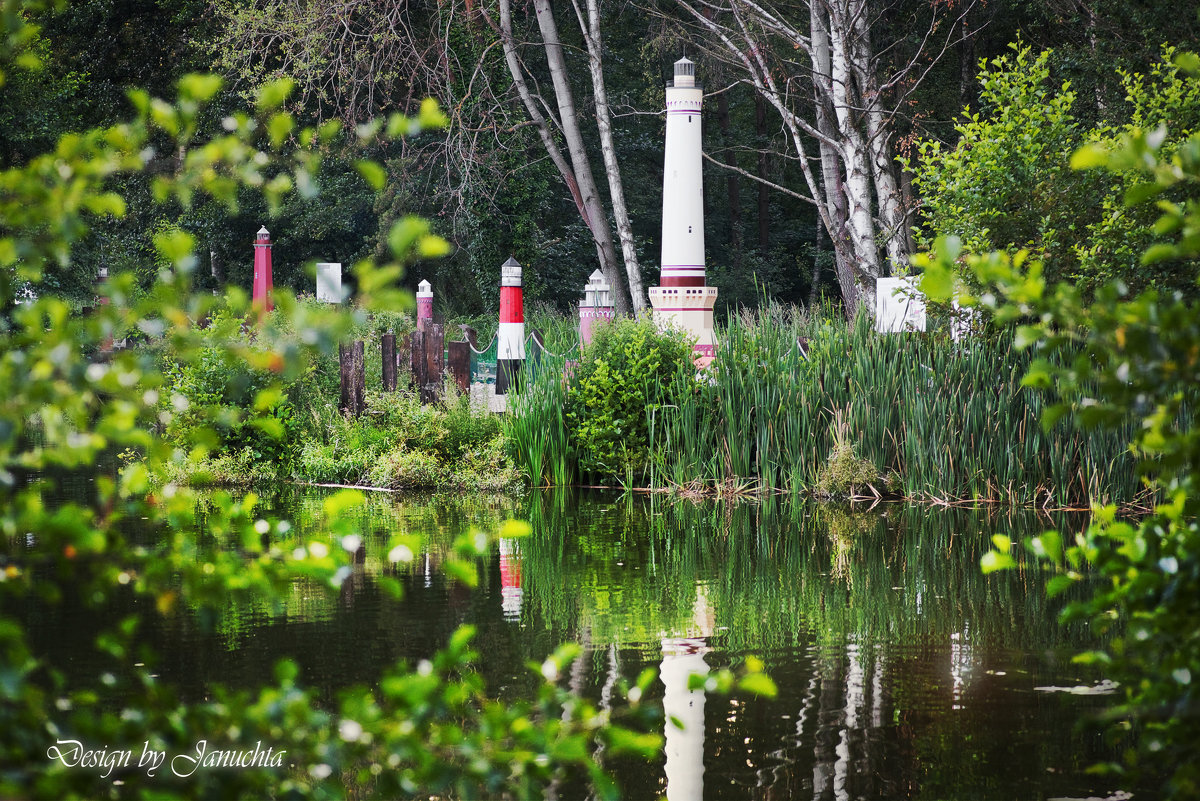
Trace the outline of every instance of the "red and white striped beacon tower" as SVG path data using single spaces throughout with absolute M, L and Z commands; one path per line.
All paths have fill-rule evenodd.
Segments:
M 258 232 L 254 247 L 254 267 L 252 291 L 252 307 L 268 312 L 274 309 L 270 296 L 272 289 L 272 245 L 269 232 L 263 225 Z
M 713 309 L 717 296 L 717 288 L 706 286 L 703 199 L 701 133 L 702 88 L 695 82 L 695 64 L 685 57 L 674 63 L 674 81 L 666 86 L 666 130 L 664 166 L 660 285 L 649 289 L 648 293 L 658 327 L 677 327 L 694 337 L 697 362 L 702 368 L 710 362 L 715 352 L 713 329 Z
M 522 283 L 522 267 L 512 256 L 501 266 L 500 315 L 497 336 L 497 373 L 495 389 L 497 395 L 505 395 L 509 388 L 517 385 L 526 356 L 525 352 Z

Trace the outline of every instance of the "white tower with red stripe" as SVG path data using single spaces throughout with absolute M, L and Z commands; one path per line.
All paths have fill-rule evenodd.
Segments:
M 500 314 L 497 335 L 497 366 L 496 395 L 505 395 L 509 388 L 517 386 L 525 358 L 522 274 L 522 266 L 511 256 L 501 267 Z
M 660 285 L 649 289 L 649 298 L 660 327 L 677 327 L 694 336 L 697 359 L 711 359 L 715 351 L 713 331 L 713 309 L 718 289 L 706 285 L 704 231 L 701 133 L 702 89 L 696 82 L 694 62 L 684 58 L 674 63 L 674 81 L 666 87 L 666 123 L 661 250 Z

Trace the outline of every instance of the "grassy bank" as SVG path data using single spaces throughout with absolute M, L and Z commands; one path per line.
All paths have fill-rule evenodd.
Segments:
M 520 477 L 506 462 L 499 420 L 447 386 L 443 403 L 423 406 L 409 386 L 409 373 L 402 369 L 398 375 L 400 392 L 382 392 L 380 336 L 391 329 L 399 340 L 413 330 L 412 318 L 402 313 L 369 315 L 347 308 L 347 339 L 364 341 L 367 409 L 359 418 L 347 418 L 339 412 L 339 365 L 335 354 L 315 357 L 285 386 L 282 394 L 268 403 L 255 402 L 256 393 L 271 380 L 272 355 L 294 350 L 305 334 L 286 313 L 274 312 L 258 327 L 244 328 L 240 318 L 221 314 L 213 316 L 204 332 L 211 345 L 186 362 L 177 361 L 168 345 L 158 345 L 166 379 L 159 403 L 173 407 L 172 421 L 162 433 L 179 444 L 201 441 L 205 447 L 179 455 L 167 479 L 199 484 L 249 485 L 282 480 L 367 486 L 390 489 L 438 488 L 501 491 L 521 485 Z M 233 359 L 226 353 L 231 343 L 245 358 Z M 299 320 L 306 305 L 318 304 L 311 299 L 298 302 Z
M 699 380 L 685 363 L 667 379 L 644 387 L 644 419 L 625 422 L 645 432 L 648 444 L 642 457 L 605 470 L 581 460 L 579 433 L 569 422 L 578 386 L 544 364 L 505 422 L 513 459 L 533 483 L 556 485 L 580 481 L 699 491 L 775 491 L 794 494 L 857 495 L 892 494 L 929 501 L 989 501 L 1054 508 L 1135 501 L 1142 486 L 1126 448 L 1127 432 L 1084 432 L 1063 421 L 1044 431 L 1040 423 L 1044 399 L 1020 385 L 1033 357 L 1012 347 L 1008 336 L 981 336 L 957 344 L 941 333 L 877 336 L 865 319 L 852 326 L 833 316 L 811 316 L 798 309 L 773 306 L 733 316 L 720 331 L 716 362 Z M 584 354 L 582 364 L 613 356 L 593 349 Z

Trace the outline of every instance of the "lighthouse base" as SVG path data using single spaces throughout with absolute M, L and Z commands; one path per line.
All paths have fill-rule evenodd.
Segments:
M 705 368 L 715 355 L 716 344 L 713 329 L 713 309 L 718 293 L 717 287 L 651 287 L 648 291 L 649 299 L 654 311 L 654 319 L 660 329 L 674 328 L 684 331 L 695 340 L 694 349 L 698 366 Z

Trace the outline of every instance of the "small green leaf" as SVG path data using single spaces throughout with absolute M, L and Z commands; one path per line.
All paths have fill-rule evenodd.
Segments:
M 1010 537 L 1002 534 L 994 534 L 991 539 L 997 550 L 1004 554 L 1009 554 L 1011 551 L 1012 541 Z
M 291 78 L 283 77 L 264 84 L 258 91 L 257 104 L 260 111 L 271 111 L 282 105 L 292 93 L 295 83 Z
M 434 129 L 443 128 L 448 125 L 448 119 L 441 110 L 436 100 L 432 98 L 425 98 L 422 102 L 418 116 L 418 121 L 421 127 L 427 129 Z
M 377 191 L 382 191 L 386 183 L 386 173 L 383 167 L 376 162 L 368 160 L 360 160 L 355 162 L 355 168 L 373 189 Z
M 1127 189 L 1124 196 L 1124 203 L 1128 206 L 1134 206 L 1144 202 L 1162 193 L 1167 188 L 1155 182 L 1140 182 L 1134 184 Z
M 452 249 L 450 243 L 442 237 L 435 235 L 425 235 L 419 240 L 417 248 L 417 255 L 425 259 L 438 258 L 448 255 Z
M 478 573 L 474 563 L 456 559 L 448 559 L 442 563 L 443 570 L 452 578 L 465 586 L 473 588 L 478 585 Z
M 526 537 L 532 534 L 532 528 L 529 523 L 519 520 L 510 519 L 501 524 L 499 532 L 499 537 L 504 538 L 519 538 Z
M 1110 150 L 1108 145 L 1103 143 L 1089 143 L 1078 149 L 1072 156 L 1070 163 L 1071 168 L 1077 170 L 1104 168 L 1108 166 L 1110 158 Z
M 986 575 L 998 571 L 1011 569 L 1016 566 L 1016 562 L 1010 554 L 1006 553 L 1001 553 L 994 550 L 990 550 L 981 557 L 980 562 L 981 571 Z
M 744 676 L 739 680 L 738 685 L 739 689 L 757 695 L 769 698 L 774 698 L 778 692 L 775 682 L 767 675 L 763 673 L 751 673 Z
M 1063 553 L 1061 536 L 1058 531 L 1048 530 L 1041 535 L 1032 539 L 1031 544 L 1033 552 L 1040 558 L 1048 559 L 1057 565 L 1062 564 Z
M 404 260 L 409 256 L 420 238 L 429 234 L 429 223 L 424 219 L 414 216 L 408 216 L 394 223 L 388 234 L 388 242 L 393 254 L 397 259 Z
M 275 675 L 277 682 L 283 685 L 292 685 L 299 674 L 298 665 L 293 661 L 285 659 L 278 662 L 275 667 Z
M 1027 348 L 1041 340 L 1042 336 L 1042 332 L 1040 328 L 1036 326 L 1023 325 L 1018 327 L 1014 339 L 1014 346 L 1019 349 L 1023 349 Z
M 179 95 L 182 99 L 186 99 L 198 102 L 205 102 L 212 99 L 220 90 L 223 84 L 223 79 L 218 75 L 210 74 L 190 73 L 183 76 L 179 82 Z
M 1170 244 L 1158 243 L 1151 246 L 1145 250 L 1141 258 L 1141 265 L 1148 266 L 1163 261 L 1171 260 L 1179 256 L 1178 248 Z
M 1047 582 L 1046 589 L 1047 597 L 1053 598 L 1058 596 L 1075 584 L 1075 581 L 1067 575 L 1056 575 Z
M 279 147 L 291 132 L 294 128 L 294 120 L 291 114 L 285 113 L 279 113 L 272 115 L 267 125 L 269 138 L 273 147 Z

